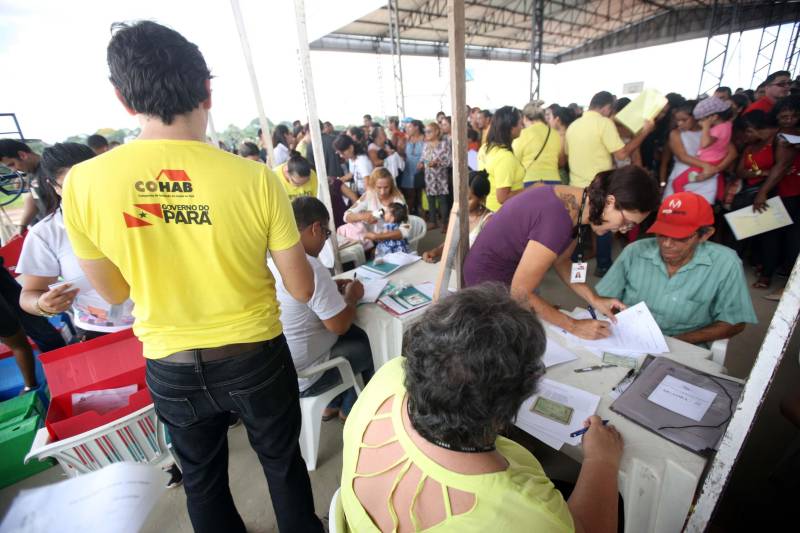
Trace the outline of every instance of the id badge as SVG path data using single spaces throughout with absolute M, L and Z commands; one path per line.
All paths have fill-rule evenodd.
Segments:
M 571 268 L 570 283 L 585 283 L 586 281 L 588 265 L 586 262 L 577 262 L 572 264 Z

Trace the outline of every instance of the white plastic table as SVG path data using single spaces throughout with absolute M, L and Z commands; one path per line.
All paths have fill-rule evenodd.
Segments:
M 601 396 L 597 414 L 603 419 L 609 419 L 622 434 L 625 444 L 619 475 L 619 488 L 624 501 L 625 517 L 625 532 L 630 533 L 652 532 L 671 533 L 681 531 L 708 459 L 688 451 L 611 411 L 609 407 L 613 400 L 607 394 L 627 374 L 628 368 L 610 368 L 584 373 L 575 373 L 574 369 L 599 364 L 600 359 L 577 344 L 568 344 L 564 338 L 546 328 L 549 340 L 557 342 L 579 356 L 577 360 L 554 366 L 547 370 L 546 377 L 558 382 L 570 385 Z M 665 355 L 676 361 L 711 374 L 722 375 L 722 367 L 710 359 L 711 351 L 673 338 L 666 337 L 670 353 Z M 564 444 L 560 451 L 580 463 L 583 458 L 583 447 Z
M 375 371 L 390 360 L 401 355 L 403 334 L 412 324 L 418 320 L 427 307 L 397 317 L 391 314 L 376 304 L 372 303 L 359 305 L 354 323 L 368 334 L 373 356 Z M 426 263 L 421 260 L 413 264 L 402 268 L 387 277 L 391 281 L 396 283 L 401 282 L 412 284 L 435 281 L 440 265 Z M 352 279 L 354 271 L 349 271 L 335 277 L 339 279 Z M 455 277 L 451 275 L 451 287 L 455 287 Z

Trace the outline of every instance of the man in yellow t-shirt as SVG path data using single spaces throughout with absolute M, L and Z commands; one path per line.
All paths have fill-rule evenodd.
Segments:
M 184 477 L 188 511 L 195 531 L 246 531 L 228 488 L 227 428 L 232 411 L 241 417 L 268 479 L 279 530 L 322 532 L 316 514 L 308 474 L 297 444 L 301 422 L 296 375 L 279 319 L 274 280 L 265 262 L 268 250 L 283 278 L 284 285 L 299 301 L 307 301 L 314 292 L 313 274 L 299 239 L 290 204 L 276 176 L 262 164 L 225 153 L 205 143 L 210 97 L 210 74 L 200 50 L 175 31 L 149 21 L 117 26 L 108 48 L 108 62 L 117 97 L 129 113 L 136 116 L 142 126 L 139 139 L 72 168 L 63 189 L 64 222 L 75 253 L 89 281 L 109 303 L 120 303 L 130 295 L 135 304 L 134 332 L 143 343 L 147 366 L 147 382 L 158 416 L 168 428 Z
M 309 162 L 303 156 L 293 156 L 286 162 L 274 168 L 273 171 L 278 177 L 289 198 L 290 202 L 299 197 L 306 196 L 317 197 L 318 191 L 318 181 L 316 172 L 312 169 Z
M 604 90 L 593 96 L 588 110 L 568 127 L 565 138 L 570 172 L 570 186 L 587 188 L 597 174 L 613 168 L 613 158 L 620 160 L 627 159 L 640 145 L 653 129 L 654 125 L 652 121 L 645 121 L 645 126 L 626 145 L 621 139 L 614 123 L 610 118 L 615 100 L 615 96 Z M 611 232 L 596 238 L 597 269 L 595 273 L 601 278 L 610 267 L 612 262 L 611 253 Z

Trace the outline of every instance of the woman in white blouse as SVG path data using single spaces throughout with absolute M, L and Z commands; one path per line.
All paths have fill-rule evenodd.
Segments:
M 94 152 L 87 146 L 76 143 L 60 143 L 44 150 L 42 157 L 42 165 L 47 176 L 42 185 L 42 194 L 49 215 L 32 227 L 25 240 L 16 271 L 20 274 L 23 286 L 20 298 L 20 306 L 27 312 L 34 315 L 49 316 L 66 311 L 70 312 L 80 340 L 86 340 L 132 327 L 134 319 L 132 315 L 133 303 L 129 300 L 119 305 L 108 304 L 93 289 L 80 289 L 76 287 L 79 282 L 87 283 L 67 236 L 60 207 L 60 192 L 65 177 L 71 167 L 94 156 Z M 75 282 L 52 289 L 48 288 L 60 279 Z

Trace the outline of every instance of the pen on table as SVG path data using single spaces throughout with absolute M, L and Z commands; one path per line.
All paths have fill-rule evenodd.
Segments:
M 623 378 L 616 386 L 611 389 L 614 391 L 616 391 L 618 387 L 627 381 L 634 375 L 635 371 L 634 369 L 630 369 Z
M 581 429 L 570 433 L 570 437 L 572 438 L 584 435 L 589 429 L 589 427 L 585 427 Z M 607 425 L 609 421 L 609 420 L 605 419 L 601 421 L 603 425 Z
M 590 314 L 592 318 L 592 319 L 597 320 L 597 316 L 594 308 L 590 305 L 588 306 L 587 307 L 588 311 Z
M 354 281 L 357 280 L 357 272 L 354 272 L 353 279 Z
M 615 367 L 618 365 L 610 364 L 601 364 L 597 365 L 575 369 L 574 368 L 574 372 L 579 373 L 587 372 L 611 367 Z

